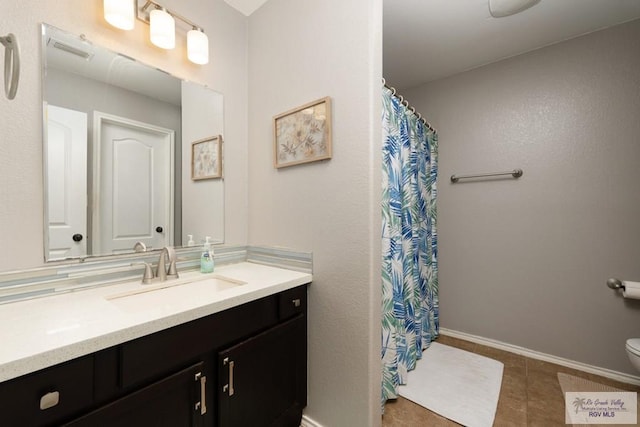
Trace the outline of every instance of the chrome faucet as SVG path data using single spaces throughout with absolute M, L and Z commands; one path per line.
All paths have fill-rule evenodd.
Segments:
M 158 262 L 155 276 L 162 282 L 168 279 L 175 279 L 179 277 L 177 272 L 175 251 L 173 247 L 167 246 L 162 248 Z M 169 264 L 167 269 L 166 262 L 167 260 Z

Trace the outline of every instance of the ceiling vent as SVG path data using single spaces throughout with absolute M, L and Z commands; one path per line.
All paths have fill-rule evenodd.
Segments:
M 490 14 L 495 18 L 504 17 L 516 14 L 525 10 L 537 4 L 541 0 L 488 0 Z

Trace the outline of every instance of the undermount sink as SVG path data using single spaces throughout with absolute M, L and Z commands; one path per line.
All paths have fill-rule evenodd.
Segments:
M 178 305 L 183 301 L 206 298 L 223 291 L 245 285 L 245 282 L 215 274 L 206 276 L 171 280 L 149 285 L 141 285 L 136 289 L 105 296 L 106 300 L 126 311 L 139 311 L 154 308 L 168 307 Z

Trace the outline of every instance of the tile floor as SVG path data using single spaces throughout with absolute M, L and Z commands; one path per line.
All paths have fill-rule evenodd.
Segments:
M 504 373 L 494 426 L 521 426 L 542 427 L 565 426 L 564 407 L 564 397 L 557 379 L 557 373 L 562 372 L 621 389 L 640 393 L 640 387 L 622 383 L 603 377 L 545 362 L 478 344 L 446 336 L 440 336 L 436 342 L 469 351 L 504 362 Z M 382 423 L 383 427 L 454 427 L 460 425 L 405 399 L 400 398 L 386 403 Z

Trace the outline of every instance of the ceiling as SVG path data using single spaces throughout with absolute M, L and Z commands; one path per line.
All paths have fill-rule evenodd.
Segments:
M 251 15 L 251 14 L 266 2 L 268 0 L 225 0 L 225 2 L 247 16 Z
M 541 47 L 620 23 L 640 18 L 640 0 L 543 0 L 533 7 L 518 14 L 501 18 L 491 18 L 488 7 L 488 0 L 384 0 L 383 53 L 383 74 L 388 84 L 400 89 L 412 87 Z

